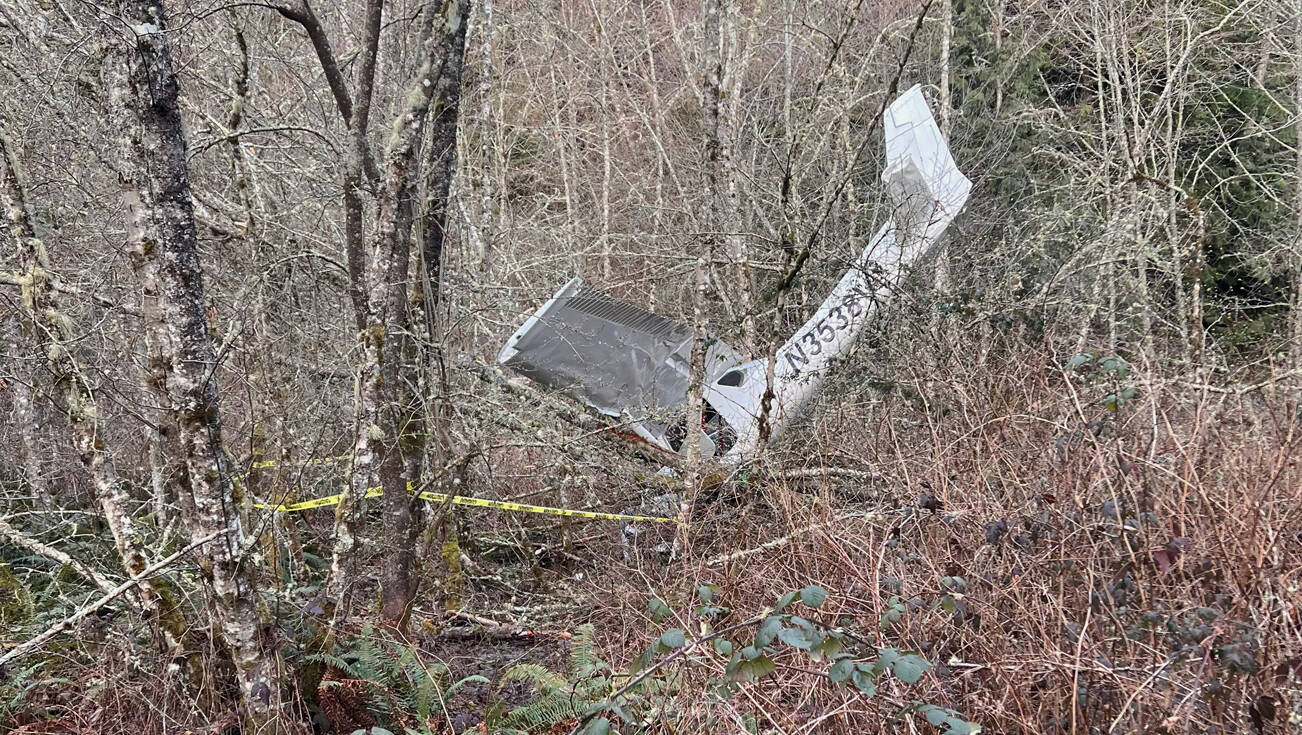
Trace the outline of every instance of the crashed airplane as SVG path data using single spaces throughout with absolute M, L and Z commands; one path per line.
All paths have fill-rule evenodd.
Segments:
M 703 414 L 702 455 L 733 465 L 754 455 L 760 444 L 762 406 L 771 364 L 773 395 L 767 417 L 770 438 L 777 438 L 810 402 L 835 362 L 847 354 L 870 317 L 874 305 L 885 298 L 891 282 L 939 239 L 968 198 L 972 183 L 958 170 L 918 85 L 896 98 L 883 114 L 887 166 L 881 175 L 894 210 L 816 313 L 770 357 L 749 361 L 721 340 L 711 340 L 707 349 Z M 683 449 L 692 331 L 688 326 L 613 299 L 576 278 L 567 283 L 509 338 L 497 361 L 542 386 L 566 394 L 610 419 L 617 430 L 670 453 Z M 870 284 L 869 272 L 879 276 Z

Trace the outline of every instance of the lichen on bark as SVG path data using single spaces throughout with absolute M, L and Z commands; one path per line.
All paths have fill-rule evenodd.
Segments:
M 266 619 L 249 569 L 242 565 L 245 535 L 235 504 L 232 478 L 223 451 L 217 384 L 212 373 L 217 360 L 205 313 L 204 285 L 189 180 L 187 147 L 179 102 L 179 86 L 173 63 L 162 0 L 121 0 L 116 13 L 133 24 L 130 33 L 115 27 L 110 40 L 127 72 L 115 95 L 124 133 L 123 186 L 140 209 L 138 224 L 144 231 L 141 242 L 157 243 L 157 286 L 166 333 L 165 358 L 170 371 L 167 382 L 172 416 L 180 435 L 178 445 L 193 501 L 184 519 L 193 538 L 219 533 L 219 539 L 205 546 L 201 564 L 210 593 L 214 620 L 236 675 L 244 717 L 250 730 L 266 734 L 285 730 L 282 685 L 276 678 L 283 669 L 271 627 Z

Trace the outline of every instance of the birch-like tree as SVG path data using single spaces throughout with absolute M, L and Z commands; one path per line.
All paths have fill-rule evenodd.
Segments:
M 156 258 L 157 289 L 167 340 L 160 345 L 169 367 L 167 386 L 186 473 L 188 501 L 184 520 L 193 539 L 219 534 L 203 551 L 201 566 L 208 584 L 215 624 L 233 665 L 248 726 L 257 733 L 282 731 L 283 698 L 279 654 L 249 566 L 244 563 L 247 542 L 222 441 L 221 413 L 216 378 L 217 358 L 205 314 L 204 281 L 187 164 L 187 142 L 181 114 L 179 84 L 173 64 L 168 19 L 161 0 L 120 1 L 110 22 L 110 44 L 119 54 L 111 62 L 122 66 L 123 74 L 112 68 L 111 94 L 122 123 L 121 186 L 131 222 L 143 253 Z
M 412 575 L 420 502 L 408 491 L 421 485 L 427 427 L 420 387 L 423 382 L 412 345 L 416 331 L 432 337 L 428 325 L 440 293 L 443 244 L 447 227 L 447 205 L 456 154 L 456 135 L 469 0 L 423 3 L 420 7 L 416 70 L 409 76 L 385 141 L 383 156 L 377 164 L 368 128 L 377 84 L 377 68 L 384 3 L 372 0 L 363 8 L 364 30 L 355 86 L 350 90 L 319 19 L 308 4 L 279 8 L 282 15 L 305 28 L 341 115 L 348 128 L 349 147 L 343 174 L 345 237 L 355 321 L 359 328 L 361 355 L 355 405 L 355 431 L 349 487 L 337 509 L 328 595 L 345 611 L 353 584 L 354 557 L 362 531 L 366 494 L 377 484 L 383 488 L 382 534 L 385 550 L 381 577 L 383 618 L 399 627 L 404 626 L 417 585 Z M 414 318 L 412 303 L 421 304 L 420 320 Z M 366 212 L 373 215 L 368 236 Z
M 19 272 L 11 279 L 19 283 L 22 318 L 30 324 L 34 336 L 30 344 L 42 357 L 53 382 L 52 388 L 60 394 L 73 446 L 88 475 L 128 577 L 140 573 L 149 565 L 148 553 L 131 510 L 133 504 L 125 480 L 120 477 L 104 428 L 96 392 L 75 354 L 77 338 L 72 321 L 61 305 L 59 278 L 44 243 L 35 233 L 17 151 L 0 122 L 0 202 L 4 206 L 6 231 L 13 241 Z M 174 598 L 162 581 L 146 580 L 140 584 L 140 604 L 151 624 L 157 626 L 170 652 L 178 655 L 184 646 L 185 627 Z
M 424 8 L 420 66 L 410 82 L 406 99 L 393 120 L 382 168 L 383 179 L 376 202 L 376 226 L 369 255 L 368 282 L 368 327 L 363 333 L 364 362 L 359 390 L 357 456 L 369 451 L 379 454 L 379 478 L 383 488 L 382 525 L 386 551 L 382 569 L 381 617 L 399 627 L 404 626 L 415 591 L 412 569 L 415 555 L 416 510 L 421 502 L 407 490 L 419 487 L 425 443 L 418 399 L 413 395 L 420 382 L 408 348 L 414 326 L 409 288 L 413 280 L 413 257 L 425 254 L 414 250 L 416 207 L 420 206 L 421 150 L 431 116 L 435 117 L 435 136 L 429 158 L 438 165 L 423 215 L 425 226 L 439 230 L 425 234 L 429 260 L 423 264 L 432 273 L 438 266 L 442 246 L 429 241 L 430 237 L 441 238 L 446 221 L 446 189 L 450 180 L 450 157 L 455 155 L 455 139 L 445 125 L 455 126 L 469 5 L 468 0 L 452 0 L 440 4 L 428 3 Z M 365 494 L 355 474 L 354 496 Z M 429 283 L 431 297 L 438 297 L 437 283 Z

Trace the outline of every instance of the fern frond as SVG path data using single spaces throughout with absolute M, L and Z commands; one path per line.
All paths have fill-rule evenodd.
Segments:
M 4 685 L 0 692 L 4 692 L 7 699 L 0 708 L 0 712 L 15 712 L 22 708 L 29 694 L 40 683 L 33 678 L 38 670 L 43 667 L 45 662 L 39 662 L 17 672 L 11 680 Z
M 575 705 L 567 695 L 550 695 L 541 697 L 506 714 L 501 721 L 502 727 L 519 729 L 528 732 L 541 731 L 567 719 L 578 716 Z
M 501 678 L 499 688 L 512 681 L 523 681 L 531 684 L 544 694 L 551 691 L 565 691 L 569 689 L 568 683 L 564 677 L 538 664 L 530 663 L 520 663 L 507 670 Z
M 355 658 L 357 668 L 362 678 L 375 683 L 381 683 L 387 680 L 390 668 L 387 653 L 368 636 L 362 639 L 357 648 L 352 654 Z
M 444 698 L 449 698 L 454 695 L 457 690 L 470 683 L 492 684 L 487 678 L 479 675 L 470 675 L 458 681 L 450 686 L 443 694 Z
M 569 648 L 569 654 L 572 673 L 577 677 L 589 675 L 584 670 L 590 670 L 596 666 L 606 666 L 605 662 L 596 655 L 595 646 L 595 626 L 589 622 L 577 627 L 573 633 Z
M 439 696 L 438 686 L 431 676 L 423 676 L 412 691 L 413 704 L 418 718 L 421 722 L 428 721 L 437 706 L 441 708 L 442 700 Z
M 305 654 L 304 660 L 311 663 L 320 663 L 337 669 L 346 673 L 350 678 L 359 679 L 364 678 L 352 663 L 341 657 L 331 654 L 322 652 L 320 653 Z

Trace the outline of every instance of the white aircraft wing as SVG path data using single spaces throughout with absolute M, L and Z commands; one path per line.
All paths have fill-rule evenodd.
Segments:
M 957 215 L 969 195 L 971 183 L 959 170 L 922 94 L 920 85 L 915 85 L 900 96 L 887 109 L 884 116 L 884 126 L 887 166 L 882 175 L 883 182 L 890 188 L 893 201 L 897 207 L 923 207 L 928 210 L 928 223 L 946 221 Z

